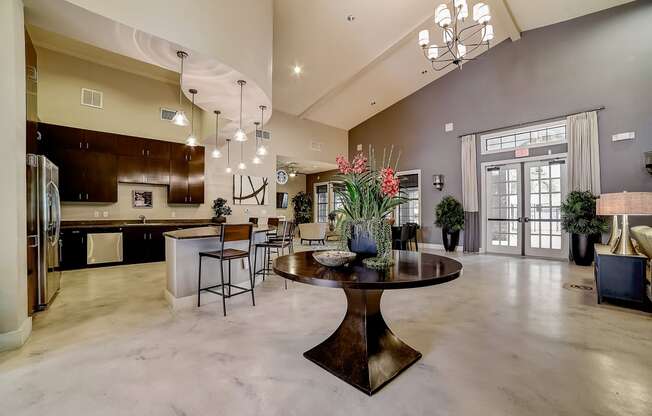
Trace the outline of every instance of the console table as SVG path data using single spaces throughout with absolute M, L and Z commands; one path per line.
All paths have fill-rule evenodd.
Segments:
M 650 285 L 647 278 L 648 270 L 648 258 L 641 255 L 620 255 L 611 253 L 609 245 L 595 244 L 595 267 L 594 271 L 598 298 L 598 303 L 602 303 L 603 299 L 615 299 L 634 303 L 644 306 L 649 306 L 652 299 L 650 295 Z

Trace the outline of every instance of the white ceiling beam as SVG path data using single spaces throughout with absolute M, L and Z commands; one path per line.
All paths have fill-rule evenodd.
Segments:
M 493 12 L 492 13 L 504 28 L 512 41 L 518 41 L 521 37 L 521 30 L 512 13 L 509 7 L 507 0 L 488 0 L 488 2 L 492 8 Z M 498 26 L 495 23 L 494 26 Z
M 297 116 L 300 118 L 307 118 L 311 113 L 334 97 L 363 76 L 379 63 L 383 61 L 406 43 L 410 41 L 414 41 L 418 32 L 421 28 L 432 20 L 432 15 L 431 15 L 414 27 L 392 44 L 385 49 L 375 58 L 364 66 L 358 71 L 348 78 L 340 82 L 333 87 L 307 107 Z

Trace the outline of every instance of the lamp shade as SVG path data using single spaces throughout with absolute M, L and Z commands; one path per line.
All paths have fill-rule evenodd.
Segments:
M 431 45 L 428 49 L 428 59 L 433 60 L 435 60 L 438 56 L 438 49 L 437 45 Z
M 451 24 L 452 20 L 450 11 L 445 4 L 441 4 L 436 8 L 435 13 L 435 23 L 442 27 L 445 27 Z
M 421 30 L 419 33 L 418 38 L 418 42 L 420 47 L 426 47 L 429 43 L 430 42 L 429 37 L 429 31 L 427 30 Z
M 489 22 L 491 19 L 489 6 L 486 4 L 481 2 L 476 4 L 473 8 L 473 20 L 481 24 L 484 23 Z
M 487 42 L 493 39 L 494 37 L 494 33 L 493 26 L 491 25 L 487 25 L 482 28 L 482 29 L 481 33 L 483 42 Z
M 601 194 L 596 203 L 596 213 L 599 215 L 652 215 L 652 192 L 623 192 L 619 193 L 613 193 Z

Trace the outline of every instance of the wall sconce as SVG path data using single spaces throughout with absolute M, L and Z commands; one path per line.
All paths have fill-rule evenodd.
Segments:
M 444 185 L 444 175 L 442 174 L 436 174 L 434 175 L 433 176 L 433 186 L 439 191 L 441 191 L 443 189 Z

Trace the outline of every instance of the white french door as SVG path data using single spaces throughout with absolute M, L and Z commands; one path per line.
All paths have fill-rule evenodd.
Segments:
M 524 163 L 524 169 L 526 178 L 525 183 L 524 215 L 525 223 L 524 231 L 525 245 L 525 255 L 548 257 L 567 257 L 567 239 L 561 228 L 560 205 L 566 194 L 566 164 L 555 161 L 537 161 Z
M 567 257 L 567 239 L 561 229 L 560 218 L 560 206 L 566 192 L 566 166 L 562 160 L 552 159 L 512 163 L 486 167 L 484 172 L 485 180 L 485 212 L 484 219 L 486 252 L 555 258 Z
M 486 229 L 486 246 L 488 252 L 511 254 L 521 254 L 522 249 L 521 224 L 522 199 L 521 190 L 521 165 L 517 163 L 486 168 L 486 184 L 485 189 L 487 190 L 485 223 Z

